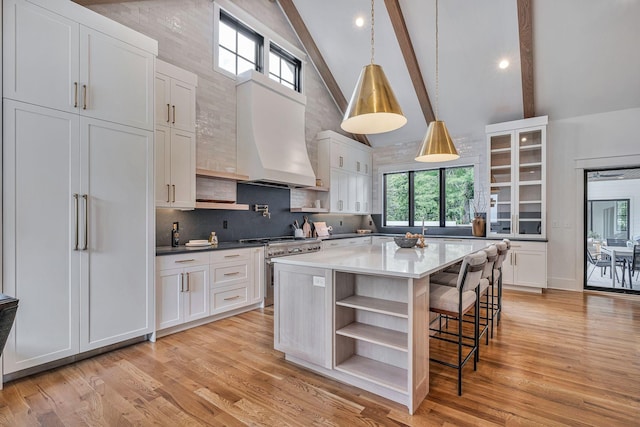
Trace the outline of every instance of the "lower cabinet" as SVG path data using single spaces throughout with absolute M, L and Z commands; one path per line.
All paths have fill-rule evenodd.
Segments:
M 191 254 L 163 257 L 163 267 L 175 265 L 176 268 L 163 269 L 159 270 L 156 279 L 156 329 L 162 329 L 178 325 L 205 317 L 209 315 L 209 253 L 205 254 Z
M 274 348 L 305 361 L 328 369 L 332 369 L 332 302 L 332 270 L 293 266 L 276 263 L 274 270 L 275 279 L 274 300 Z
M 158 331 L 224 313 L 229 311 L 262 303 L 264 296 L 264 249 L 260 247 L 207 251 L 157 257 L 156 290 L 156 327 Z
M 511 248 L 503 265 L 503 284 L 514 286 L 541 288 L 547 288 L 547 246 L 546 242 L 531 242 L 511 241 Z

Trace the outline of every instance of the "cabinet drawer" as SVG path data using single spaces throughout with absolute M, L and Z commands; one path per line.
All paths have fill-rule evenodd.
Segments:
M 156 256 L 156 266 L 157 270 L 162 270 L 174 268 L 179 268 L 197 265 L 204 265 L 209 264 L 209 252 L 201 252 L 197 253 L 190 253 L 175 255 Z
M 210 296 L 210 304 L 211 314 L 214 314 L 226 311 L 248 304 L 248 287 L 246 282 L 233 286 L 229 286 L 222 288 L 211 289 Z
M 546 251 L 546 242 L 519 241 L 515 241 L 511 240 L 511 250 L 516 251 Z
M 242 260 L 250 260 L 251 249 L 241 249 L 233 250 L 219 250 L 211 252 L 211 263 L 224 262 L 228 262 Z
M 249 263 L 246 261 L 241 260 L 234 262 L 213 264 L 210 266 L 211 270 L 211 285 L 216 287 L 225 286 L 240 281 L 245 281 L 249 279 Z

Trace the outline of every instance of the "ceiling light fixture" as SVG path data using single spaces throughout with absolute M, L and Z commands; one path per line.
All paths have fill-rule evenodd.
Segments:
M 509 67 L 510 63 L 507 59 L 504 59 L 500 61 L 498 65 L 500 69 L 505 69 Z
M 436 0 L 436 12 L 435 37 L 436 59 L 435 63 L 436 67 L 436 88 L 435 119 L 429 125 L 427 132 L 415 160 L 421 162 L 442 162 L 455 160 L 460 157 L 449 134 L 444 121 L 438 120 L 439 82 L 439 64 L 438 59 L 439 53 L 438 24 L 438 0 Z
M 356 134 L 374 134 L 392 131 L 404 126 L 407 121 L 395 96 L 381 66 L 374 63 L 374 0 L 371 0 L 371 63 L 363 67 L 341 124 L 341 128 L 348 132 Z
M 363 27 L 364 25 L 364 18 L 362 17 L 357 17 L 355 21 L 355 25 L 358 27 Z

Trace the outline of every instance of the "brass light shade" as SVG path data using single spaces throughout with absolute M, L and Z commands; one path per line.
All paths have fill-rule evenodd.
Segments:
M 418 154 L 414 160 L 424 162 L 441 162 L 455 160 L 460 157 L 450 136 L 444 122 L 439 120 L 435 120 L 430 123 L 425 137 L 422 143 Z
M 348 132 L 356 134 L 374 134 L 392 131 L 404 126 L 408 121 L 405 117 L 381 66 L 376 64 L 369 64 L 362 69 L 356 86 L 345 113 L 341 128 Z

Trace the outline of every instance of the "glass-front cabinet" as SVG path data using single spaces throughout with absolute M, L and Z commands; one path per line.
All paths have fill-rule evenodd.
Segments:
M 498 237 L 530 237 L 545 238 L 545 206 L 546 184 L 545 180 L 546 138 L 546 125 L 548 120 L 546 116 L 491 125 L 487 126 L 489 196 L 488 207 L 487 236 Z

